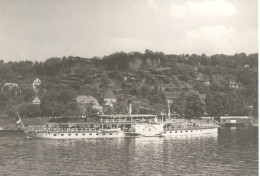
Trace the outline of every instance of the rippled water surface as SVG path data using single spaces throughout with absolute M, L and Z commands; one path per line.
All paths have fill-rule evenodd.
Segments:
M 23 134 L 13 133 L 0 133 L 0 175 L 30 175 L 34 176 L 43 175 L 96 175 L 100 176 L 105 175 L 121 176 L 126 175 L 133 176 L 138 175 L 145 176 L 152 175 L 156 176 L 167 175 L 258 175 L 258 128 L 252 127 L 248 128 L 220 128 L 218 135 L 189 136 L 183 137 L 149 138 L 129 138 L 107 139 L 58 140 L 27 139 Z

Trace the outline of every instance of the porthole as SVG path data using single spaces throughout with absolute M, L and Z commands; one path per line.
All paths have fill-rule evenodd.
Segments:
M 92 133 L 89 133 L 89 135 L 92 135 Z
M 64 136 L 64 134 L 61 134 L 61 136 Z
M 68 134 L 68 136 L 71 136 L 71 134 Z
M 84 136 L 85 136 L 85 133 L 81 134 Z
M 53 136 L 56 136 L 56 134 L 53 134 Z
M 112 133 L 109 134 L 112 135 Z
M 75 136 L 78 136 L 78 134 L 75 134 Z

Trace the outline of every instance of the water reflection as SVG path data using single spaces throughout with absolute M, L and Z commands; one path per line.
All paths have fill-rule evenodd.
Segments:
M 207 135 L 182 136 L 157 138 L 153 137 L 149 138 L 124 138 L 102 139 L 62 140 L 44 140 L 26 139 L 24 135 L 0 135 L 0 169 L 3 175 L 106 175 L 204 175 L 258 175 L 258 132 L 256 128 L 239 128 L 235 129 L 225 128 L 220 128 L 219 134 Z

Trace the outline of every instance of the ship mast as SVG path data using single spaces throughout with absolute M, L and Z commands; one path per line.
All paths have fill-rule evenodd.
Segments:
M 25 127 L 20 116 L 18 112 L 17 113 L 18 117 L 23 128 L 24 128 L 25 132 L 27 132 L 26 128 Z

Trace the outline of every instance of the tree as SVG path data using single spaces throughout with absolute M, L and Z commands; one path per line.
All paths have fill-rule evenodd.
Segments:
M 177 115 L 177 117 L 184 118 L 185 104 L 185 100 L 183 96 L 182 96 L 179 98 L 174 100 L 170 106 L 171 114 L 172 112 Z
M 222 95 L 220 94 L 217 94 L 213 95 L 208 95 L 205 100 L 206 106 L 206 111 L 211 117 L 224 115 L 225 113 L 225 109 L 223 103 L 223 99 L 224 99 Z
M 46 60 L 44 64 L 44 67 L 48 76 L 53 76 L 60 72 L 61 68 L 61 59 L 59 58 L 51 58 L 47 60 Z
M 41 110 L 39 106 L 38 105 L 30 104 L 24 104 L 24 106 L 22 106 L 19 110 L 20 114 L 23 116 L 27 116 L 31 117 L 40 116 L 41 114 Z
M 48 116 L 59 116 L 63 114 L 64 110 L 64 106 L 56 102 L 52 101 L 53 102 L 49 102 L 48 104 L 41 105 L 41 108 L 43 115 Z
M 187 93 L 185 97 L 185 109 L 184 114 L 185 112 L 185 117 L 188 118 L 188 119 L 201 117 L 204 113 L 204 103 L 200 98 L 198 93 L 194 91 L 191 91 Z
M 58 97 L 59 102 L 64 103 L 62 104 L 67 104 L 72 101 L 72 100 L 76 98 L 77 94 L 77 92 L 72 89 L 67 88 L 63 90 L 59 93 L 57 99 Z
M 147 85 L 143 84 L 139 86 L 138 89 L 138 96 L 142 98 L 148 98 L 146 97 L 150 96 L 151 92 L 151 88 Z
M 82 112 L 80 110 L 80 108 L 79 108 L 77 103 L 75 102 L 71 102 L 69 103 L 65 106 L 64 107 L 63 111 L 63 115 L 69 116 L 73 116 L 82 115 Z

